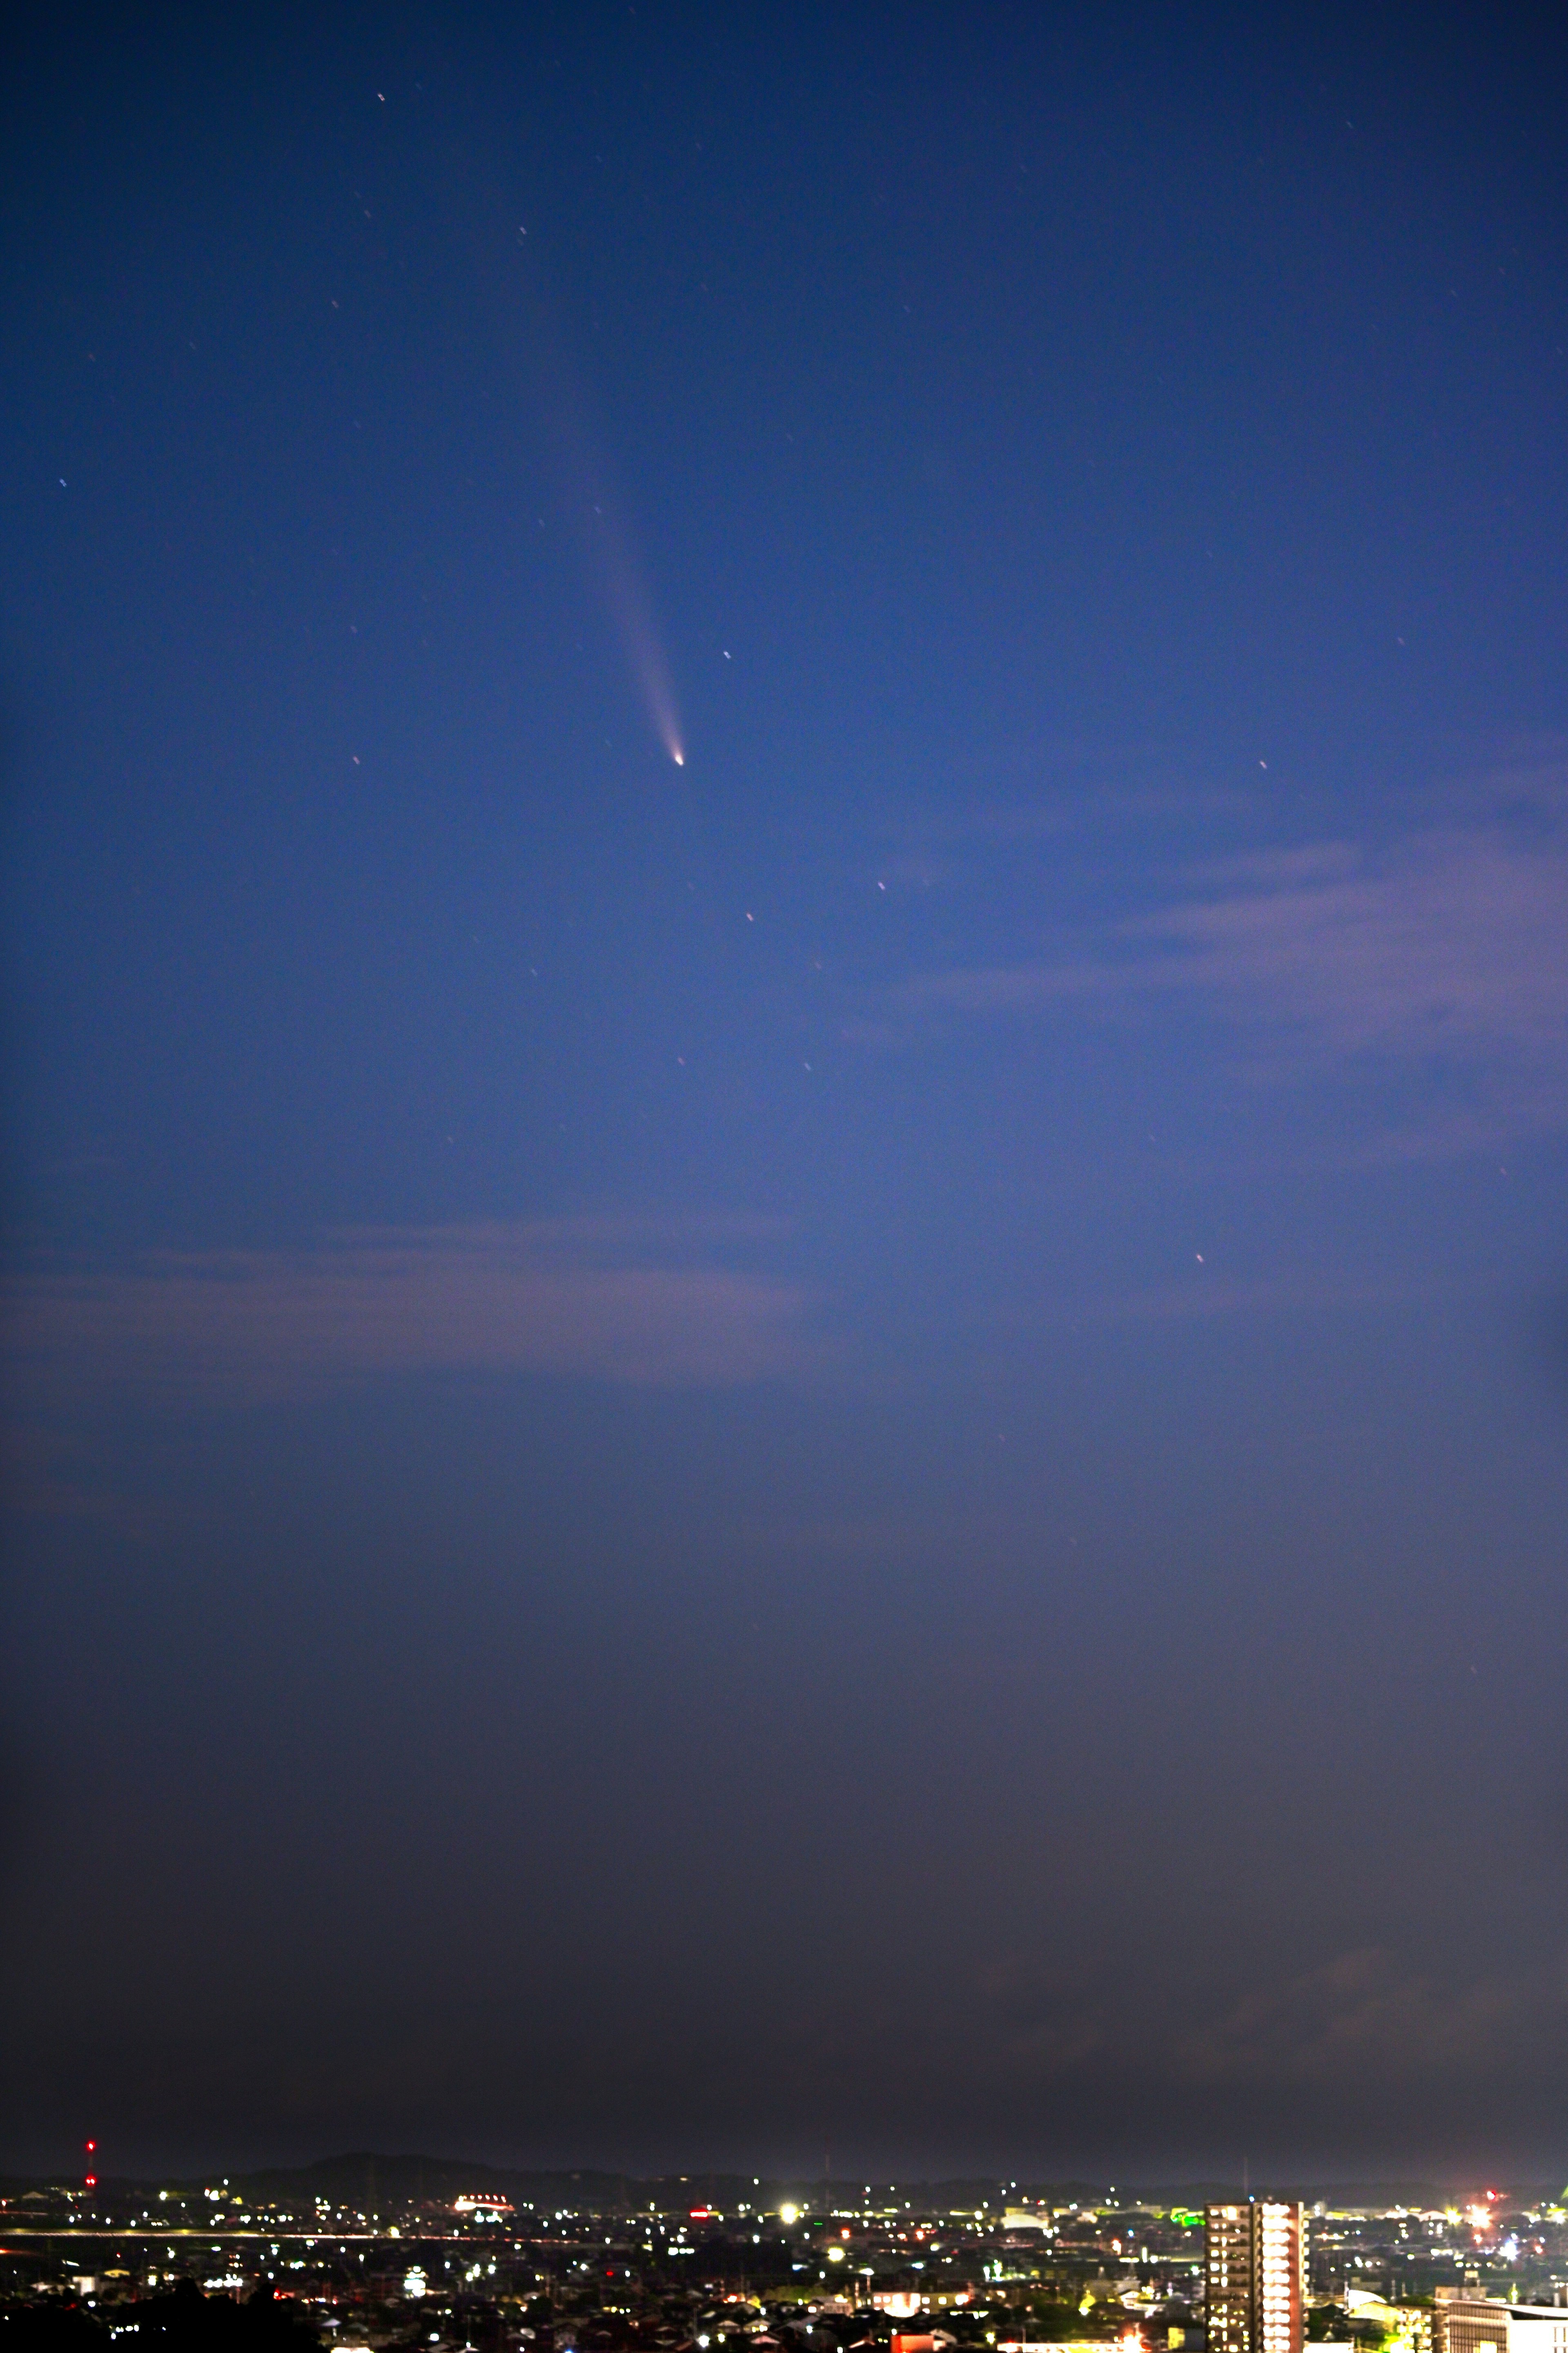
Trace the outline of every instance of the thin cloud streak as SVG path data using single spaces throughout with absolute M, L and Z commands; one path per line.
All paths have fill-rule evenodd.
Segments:
M 1488 1098 L 1480 1127 L 1553 1128 L 1568 1117 L 1568 842 L 1555 827 L 1524 839 L 1494 824 L 1429 830 L 1381 856 L 1340 841 L 1247 856 L 1194 870 L 1202 894 L 1112 923 L 1089 952 L 913 976 L 890 993 L 896 1016 L 992 1018 L 1045 1013 L 1067 1006 L 1130 1017 L 1183 1002 L 1205 1006 L 1247 1042 L 1250 1067 L 1276 1079 L 1404 1062 L 1479 1077 Z
M 306 1397 L 372 1377 L 433 1372 L 490 1371 L 583 1377 L 647 1387 L 724 1387 L 800 1371 L 815 1354 L 806 1328 L 812 1300 L 801 1285 L 717 1264 L 597 1263 L 629 1237 L 622 1221 L 588 1219 L 349 1234 L 308 1250 L 148 1254 L 128 1271 L 25 1271 L 6 1284 L 7 1357 L 35 1399 L 111 1386 L 169 1400 L 224 1403 Z
M 1139 1292 L 1084 1311 L 1079 1320 L 1093 1323 L 1160 1323 L 1243 1315 L 1352 1313 L 1394 1306 L 1419 1306 L 1489 1294 L 1493 1285 L 1415 1277 L 1405 1280 L 1356 1280 L 1305 1274 L 1243 1281 L 1225 1277 L 1199 1278 Z
M 1552 2063 L 1568 2040 L 1568 1969 L 1562 1959 L 1532 1971 L 1489 1976 L 1458 1987 L 1443 1989 L 1423 1975 L 1407 1973 L 1380 1947 L 1343 1953 L 1280 1984 L 1246 1993 L 1225 2013 L 1181 2039 L 1174 2055 L 1177 2079 L 1193 2085 L 1222 2082 L 1333 2085 L 1352 2075 L 1395 2085 L 1443 2077 L 1481 2078 L 1506 2073 L 1531 2053 L 1542 2064 Z
M 1417 842 L 1383 871 L 1342 851 L 1319 873 L 1287 868 L 1279 887 L 1166 910 L 1125 928 L 1124 936 L 1173 941 L 1184 953 L 1151 976 L 1154 986 L 1194 987 L 1233 998 L 1239 1013 L 1296 1023 L 1317 1050 L 1332 1057 L 1367 1052 L 1489 1054 L 1503 1050 L 1562 1057 L 1568 1036 L 1568 854 L 1562 846 L 1524 849 L 1496 834 L 1439 834 Z
M 1568 2049 L 1568 1953 L 1557 1952 L 1531 1965 L 1444 1981 L 1385 1946 L 1366 1943 L 1235 1994 L 1192 2024 L 1155 2008 L 1131 2038 L 1122 2010 L 1096 2000 L 1078 1983 L 1031 1982 L 1026 1968 L 1016 1988 L 1006 1983 L 1005 1966 L 985 1992 L 1038 2011 L 1010 2040 L 1011 2063 L 1044 2087 L 1086 2077 L 1103 2084 L 1108 2065 L 1121 2065 L 1179 2100 L 1219 2087 L 1337 2103 L 1342 2115 L 1351 2085 L 1381 2098 L 1419 2096 L 1433 2086 L 1516 2085 Z

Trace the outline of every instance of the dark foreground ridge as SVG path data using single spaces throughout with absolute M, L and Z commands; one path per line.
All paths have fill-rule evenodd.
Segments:
M 317 2353 L 320 2333 L 296 2304 L 276 2296 L 269 2286 L 261 2286 L 242 2304 L 227 2295 L 205 2295 L 193 2279 L 185 2278 L 166 2294 L 144 2295 L 117 2307 L 112 2326 L 75 2305 L 58 2309 L 40 2304 L 8 2304 L 0 2310 L 0 2353 L 107 2353 L 111 2344 L 117 2353 Z

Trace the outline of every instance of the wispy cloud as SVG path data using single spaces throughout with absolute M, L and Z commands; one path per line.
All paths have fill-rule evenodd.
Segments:
M 1332 1272 L 1295 1274 L 1241 1281 L 1222 1276 L 1207 1277 L 1200 1272 L 1181 1282 L 1133 1293 L 1082 1311 L 1082 1322 L 1142 1324 L 1248 1315 L 1348 1313 L 1394 1306 L 1426 1305 L 1468 1295 L 1487 1296 L 1488 1286 L 1479 1282 L 1469 1290 L 1451 1278 L 1351 1279 Z
M 977 1016 L 1026 1012 L 1085 998 L 1102 1001 L 1114 992 L 1124 992 L 1137 982 L 1134 973 L 1120 974 L 1100 961 L 1039 962 L 952 970 L 914 976 L 891 991 L 892 1008 L 902 1015 L 949 1011 Z
M 1122 2004 L 1097 1991 L 1087 1970 L 1040 1973 L 1025 1961 L 986 1971 L 980 1989 L 986 1999 L 1018 2014 L 1006 2045 L 1013 2063 L 1047 2083 L 1122 2069 L 1183 2100 L 1225 2090 L 1341 2105 L 1444 2085 L 1510 2083 L 1558 2063 L 1568 2050 L 1568 1954 L 1446 1981 L 1384 1947 L 1367 1944 L 1259 1983 L 1219 2001 L 1194 2023 L 1155 2003 L 1131 2029 Z
M 1555 1125 L 1568 1118 L 1568 828 L 1539 802 L 1524 814 L 1428 828 L 1381 850 L 1337 839 L 1206 862 L 1183 871 L 1167 902 L 1061 940 L 1056 952 L 972 969 L 949 969 L 911 976 L 889 993 L 889 1012 L 901 1021 L 1038 1016 L 1068 1008 L 1128 1018 L 1181 1003 L 1204 1008 L 1227 1029 L 1257 1070 L 1273 1075 L 1392 1066 L 1441 1068 L 1479 1082 L 1487 1099 L 1479 1127 Z
M 1168 908 L 1124 927 L 1125 938 L 1169 944 L 1176 950 L 1144 973 L 1145 985 L 1205 989 L 1224 999 L 1237 1017 L 1292 1022 L 1314 1050 L 1334 1056 L 1373 1051 L 1545 1054 L 1560 1060 L 1568 1039 L 1568 844 L 1512 842 L 1500 831 L 1432 833 L 1380 862 L 1340 844 L 1257 875 L 1241 890 Z
M 133 1388 L 144 1395 L 226 1402 L 310 1394 L 374 1377 L 434 1371 L 510 1371 L 574 1376 L 647 1386 L 727 1386 L 800 1369 L 815 1353 L 807 1329 L 812 1301 L 801 1285 L 717 1261 L 716 1244 L 758 1239 L 754 1224 L 651 1225 L 640 1220 L 593 1219 L 351 1233 L 301 1250 L 147 1253 L 128 1269 L 96 1272 L 40 1266 L 15 1273 L 5 1287 L 7 1351 L 14 1388 L 39 1404 L 87 1388 Z
M 1248 1992 L 1226 2012 L 1184 2037 L 1175 2049 L 1176 2075 L 1191 2084 L 1251 2081 L 1271 2086 L 1373 2078 L 1385 2081 L 1440 2074 L 1483 2075 L 1533 2051 L 1544 2064 L 1562 2052 L 1568 2038 L 1568 1975 L 1559 1964 L 1528 1973 L 1491 1975 L 1451 1989 L 1402 1970 L 1384 1949 L 1371 1947 L 1348 1952 L 1272 1988 Z

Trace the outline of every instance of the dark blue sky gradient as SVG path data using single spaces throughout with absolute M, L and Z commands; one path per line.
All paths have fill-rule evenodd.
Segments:
M 5 446 L 10 1513 L 0 1993 L 32 2030 L 5 2058 L 1 2164 L 56 2163 L 93 2131 L 113 2168 L 414 2146 L 551 2162 L 1032 2172 L 1568 2167 L 1568 1805 L 1563 1535 L 1568 1451 L 1568 752 L 1563 570 L 1568 311 L 1561 39 L 1523 12 L 636 8 L 55 16 L 7 76 Z

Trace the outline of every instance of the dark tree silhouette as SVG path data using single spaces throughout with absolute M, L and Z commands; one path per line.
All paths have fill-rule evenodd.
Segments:
M 144 2297 L 115 2308 L 115 2353 L 317 2353 L 318 2335 L 291 2303 L 277 2299 L 269 2286 L 262 2286 L 243 2305 L 226 2295 L 206 2295 L 194 2281 L 184 2280 L 168 2294 Z M 0 2308 L 0 2353 L 108 2353 L 110 2338 L 103 2323 L 78 2307 L 56 2308 L 37 2305 Z

